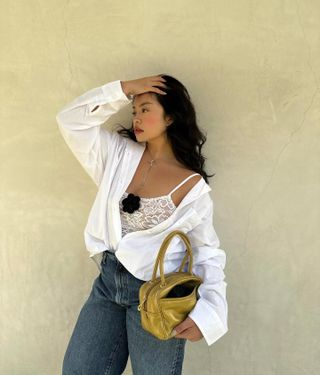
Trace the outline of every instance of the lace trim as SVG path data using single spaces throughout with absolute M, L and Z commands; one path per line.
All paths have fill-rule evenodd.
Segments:
M 122 231 L 123 235 L 132 231 L 141 230 L 151 228 L 156 225 L 167 219 L 173 212 L 177 208 L 169 195 L 166 195 L 158 197 L 147 198 L 141 197 L 140 208 L 132 213 L 124 212 L 122 209 L 122 201 L 129 193 L 125 192 L 120 202 L 120 212 L 122 224 Z

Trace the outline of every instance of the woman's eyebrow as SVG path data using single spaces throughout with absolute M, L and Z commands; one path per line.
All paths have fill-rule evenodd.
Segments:
M 145 102 L 139 105 L 140 107 L 147 104 L 154 104 L 150 102 Z M 135 108 L 134 104 L 132 107 Z

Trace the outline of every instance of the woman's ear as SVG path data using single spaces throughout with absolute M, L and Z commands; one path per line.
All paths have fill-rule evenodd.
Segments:
M 167 126 L 171 125 L 173 122 L 173 118 L 171 116 L 167 116 L 166 118 L 167 124 Z

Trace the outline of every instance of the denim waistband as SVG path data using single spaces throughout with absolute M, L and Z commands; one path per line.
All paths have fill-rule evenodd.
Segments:
M 110 262 L 106 262 L 107 257 L 109 261 L 111 261 L 114 271 L 121 274 L 125 274 L 129 275 L 130 280 L 134 280 L 133 279 L 141 285 L 141 284 L 145 283 L 145 280 L 139 279 L 137 278 L 127 269 L 125 267 L 116 256 L 114 251 L 106 250 L 102 253 L 101 267 L 102 266 L 106 263 L 108 267 L 108 263 Z
M 102 262 L 104 262 L 105 258 L 108 257 L 109 257 L 114 260 L 118 262 L 119 262 L 119 261 L 115 255 L 114 251 L 109 250 L 105 250 L 104 252 L 103 250 L 102 258 Z
M 103 251 L 106 252 L 112 255 L 115 255 L 115 252 L 107 249 L 108 250 Z

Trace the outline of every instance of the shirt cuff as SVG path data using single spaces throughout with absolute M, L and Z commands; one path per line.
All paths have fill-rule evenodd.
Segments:
M 113 101 L 121 100 L 127 103 L 130 103 L 131 101 L 126 95 L 122 89 L 121 80 L 114 80 L 116 81 L 109 82 L 106 84 L 101 86 L 102 91 L 104 96 L 108 102 Z
M 197 302 L 194 308 L 188 315 L 196 324 L 200 330 L 209 347 L 221 337 L 228 331 L 228 327 L 224 326 L 215 310 L 202 298 L 200 297 Z

